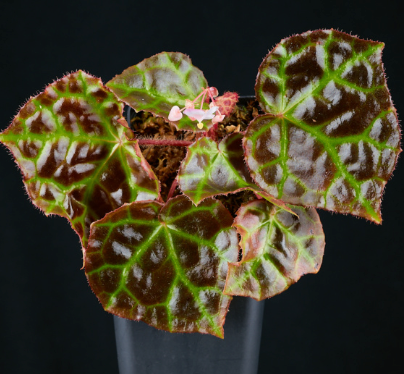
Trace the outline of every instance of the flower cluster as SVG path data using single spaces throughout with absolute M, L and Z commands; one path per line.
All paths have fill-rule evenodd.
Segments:
M 202 92 L 192 101 L 187 99 L 185 102 L 185 107 L 181 109 L 177 106 L 173 106 L 169 114 L 168 119 L 173 122 L 178 121 L 183 117 L 182 111 L 186 115 L 193 121 L 198 121 L 197 126 L 201 130 L 203 127 L 202 121 L 207 120 L 212 120 L 212 123 L 215 124 L 220 122 L 224 120 L 225 115 L 221 114 L 219 107 L 215 104 L 215 99 L 218 95 L 218 90 L 214 87 L 207 87 L 206 89 L 202 88 Z M 209 98 L 211 101 L 209 105 L 209 109 L 203 109 L 204 102 L 209 102 Z M 194 108 L 199 105 L 199 109 Z M 197 102 L 200 100 L 200 103 Z

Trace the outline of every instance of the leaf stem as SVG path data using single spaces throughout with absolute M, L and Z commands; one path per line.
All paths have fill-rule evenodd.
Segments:
M 187 147 L 194 143 L 194 141 L 177 140 L 163 139 L 138 139 L 138 144 L 140 145 L 161 146 L 182 146 Z
M 173 182 L 170 189 L 168 194 L 166 200 L 167 201 L 172 197 L 176 188 L 178 184 L 178 180 L 177 177 L 176 177 Z

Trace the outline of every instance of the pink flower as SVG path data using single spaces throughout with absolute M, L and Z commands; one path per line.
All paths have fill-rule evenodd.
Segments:
M 201 121 L 208 120 L 212 120 L 212 124 L 216 124 L 224 120 L 225 114 L 223 114 L 220 107 L 216 104 L 216 100 L 213 98 L 218 96 L 218 90 L 214 87 L 209 87 L 205 88 L 201 87 L 202 91 L 194 100 L 185 99 L 185 106 L 181 109 L 177 106 L 173 106 L 170 111 L 168 118 L 168 120 L 174 122 L 179 121 L 183 117 L 182 112 L 189 117 L 191 121 L 197 121 L 197 127 L 202 130 L 205 126 Z M 210 99 L 209 109 L 202 109 L 205 102 L 209 103 Z M 199 109 L 195 109 L 195 106 L 199 107 Z
M 225 116 L 226 115 L 222 115 L 218 114 L 217 115 L 216 114 L 212 120 L 212 123 L 215 124 L 220 122 L 223 121 L 223 120 Z
M 214 106 L 208 110 L 198 109 L 187 109 L 183 112 L 192 120 L 196 120 L 200 123 L 204 120 L 209 120 L 214 118 L 215 116 L 214 114 L 218 108 L 217 106 Z
M 185 108 L 188 109 L 194 109 L 194 102 L 190 100 L 186 99 L 185 102 Z
M 177 106 L 173 106 L 170 111 L 168 118 L 168 120 L 174 122 L 180 120 L 182 117 L 183 116 L 179 107 Z
M 214 98 L 218 96 L 218 92 L 217 88 L 213 87 L 209 87 L 209 89 L 208 87 L 210 95 L 214 97 Z

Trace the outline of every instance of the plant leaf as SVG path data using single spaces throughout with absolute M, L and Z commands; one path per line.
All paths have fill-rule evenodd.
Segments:
M 24 105 L 11 124 L 0 136 L 0 140 L 10 149 L 22 171 L 25 186 L 30 197 L 35 205 L 47 214 L 57 214 L 69 219 L 82 240 L 82 245 L 86 246 L 90 224 L 126 202 L 159 198 L 159 187 L 158 182 L 152 170 L 141 154 L 137 141 L 128 141 L 125 135 L 126 128 L 121 123 L 126 123 L 122 116 L 123 104 L 118 102 L 113 94 L 104 88 L 100 80 L 81 71 L 77 71 L 62 78 L 49 85 L 41 95 L 33 97 Z
M 317 273 L 321 266 L 325 243 L 323 230 L 317 213 L 314 208 L 291 206 L 296 215 L 290 213 L 264 200 L 256 200 L 242 205 L 238 212 L 233 225 L 241 236 L 241 244 L 243 255 L 241 262 L 229 264 L 229 270 L 224 293 L 230 295 L 248 296 L 260 300 L 271 297 L 284 291 L 292 284 L 298 281 L 306 273 Z
M 181 189 L 196 205 L 204 199 L 216 195 L 237 192 L 250 187 L 258 189 L 251 177 L 244 161 L 244 154 L 242 146 L 242 141 L 243 135 L 239 133 L 233 133 L 222 140 L 219 144 L 210 138 L 204 137 L 198 140 L 188 148 L 187 154 L 180 167 L 178 178 L 178 182 Z
M 177 106 L 181 108 L 185 107 L 185 99 L 194 100 L 203 89 L 207 87 L 207 82 L 201 71 L 192 65 L 191 59 L 186 55 L 176 52 L 163 52 L 144 60 L 138 64 L 128 68 L 108 82 L 107 85 L 120 99 L 137 111 L 147 111 L 162 117 L 168 122 L 168 116 L 172 107 Z M 211 121 L 204 123 L 203 129 L 198 129 L 195 122 L 190 120 L 188 116 L 183 116 L 181 120 L 172 123 L 180 130 L 201 131 L 207 131 L 212 125 Z
M 254 183 L 244 162 L 244 152 L 242 146 L 243 133 L 233 133 L 225 138 L 218 144 L 212 139 L 205 137 L 199 139 L 195 143 L 188 147 L 187 154 L 180 167 L 178 178 L 179 185 L 184 194 L 190 198 L 195 204 L 199 204 L 203 199 L 214 196 L 219 195 L 238 192 L 244 190 L 251 190 L 261 197 L 294 214 L 292 210 L 283 202 L 274 198 L 273 196 L 262 190 Z
M 220 96 L 215 99 L 215 105 L 219 107 L 219 109 L 220 113 L 226 116 L 230 116 L 232 112 L 233 112 L 238 101 L 239 95 L 235 92 L 227 92 L 223 94 L 225 95 Z
M 85 253 L 85 269 L 91 287 L 106 310 L 121 317 L 143 321 L 157 328 L 173 332 L 201 332 L 223 337 L 223 324 L 231 297 L 222 294 L 228 267 L 228 261 L 235 261 L 238 255 L 237 232 L 231 227 L 233 219 L 227 209 L 216 199 L 207 199 L 197 207 L 184 195 L 169 200 L 165 206 L 157 202 L 136 202 L 122 207 L 106 215 L 103 219 L 92 224 L 89 245 Z
M 270 114 L 255 118 L 249 126 L 244 142 L 247 163 L 254 179 L 260 187 L 276 197 L 290 203 L 313 206 L 364 217 L 375 222 L 381 222 L 380 206 L 383 189 L 393 170 L 400 150 L 400 135 L 397 117 L 387 88 L 381 59 L 382 43 L 367 41 L 333 30 L 320 30 L 286 38 L 272 50 L 260 66 L 256 86 L 256 94 L 262 108 Z

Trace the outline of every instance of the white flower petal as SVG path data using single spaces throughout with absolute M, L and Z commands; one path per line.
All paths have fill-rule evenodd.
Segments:
M 205 115 L 203 119 L 204 120 L 209 119 L 209 120 L 214 118 L 215 115 L 213 114 L 217 111 L 218 107 L 216 106 L 213 107 L 205 113 Z
M 199 109 L 187 109 L 183 112 L 189 117 L 191 117 L 195 119 L 199 122 L 203 121 L 204 117 L 206 114 L 205 110 Z

